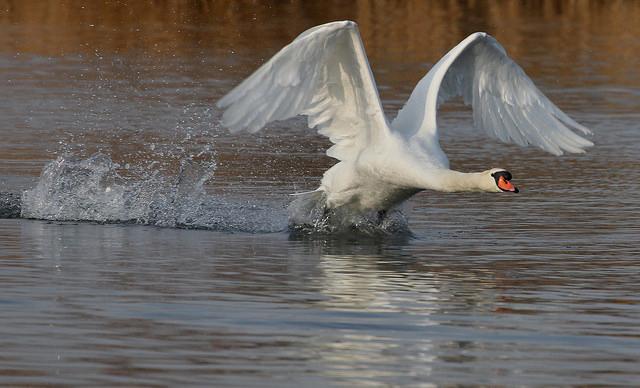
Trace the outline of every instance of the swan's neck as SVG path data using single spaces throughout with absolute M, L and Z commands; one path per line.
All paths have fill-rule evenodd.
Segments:
M 478 172 L 466 173 L 453 170 L 443 169 L 430 172 L 426 178 L 424 184 L 425 188 L 439 191 L 448 192 L 486 191 L 491 192 L 495 191 L 495 186 L 489 178 L 488 180 L 487 172 Z

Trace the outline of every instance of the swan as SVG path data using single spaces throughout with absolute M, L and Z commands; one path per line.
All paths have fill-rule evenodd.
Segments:
M 570 118 L 541 93 L 520 67 L 506 54 L 505 49 L 492 37 L 483 31 L 471 34 L 441 58 L 419 82 L 404 106 L 391 122 L 385 116 L 356 22 L 340 21 L 316 26 L 304 32 L 217 102 L 217 107 L 223 110 L 221 124 L 234 132 L 246 130 L 254 134 L 270 122 L 300 115 L 307 116 L 309 127 L 328 137 L 333 144 L 325 153 L 339 161 L 325 172 L 317 192 L 322 193 L 326 209 L 346 207 L 357 212 L 373 211 L 386 212 L 423 189 L 447 192 L 475 191 L 518 193 L 510 172 L 502 168 L 493 168 L 478 172 L 462 172 L 449 169 L 449 160 L 440 146 L 436 115 L 438 105 L 452 98 L 462 96 L 466 104 L 472 106 L 474 126 L 497 140 L 522 146 L 533 145 L 552 154 L 580 153 L 594 144 L 573 131 L 591 134 L 588 129 Z

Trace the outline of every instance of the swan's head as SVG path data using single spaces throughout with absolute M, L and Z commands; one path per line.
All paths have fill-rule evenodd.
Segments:
M 488 175 L 490 175 L 491 181 L 492 191 L 497 192 L 509 192 L 518 193 L 519 191 L 517 187 L 511 183 L 512 174 L 506 170 L 501 168 L 495 168 L 488 171 Z

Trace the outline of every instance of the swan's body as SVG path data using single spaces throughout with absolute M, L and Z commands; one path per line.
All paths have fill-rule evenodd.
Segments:
M 475 33 L 466 38 L 442 58 L 417 85 L 406 104 L 390 124 L 385 116 L 355 22 L 346 21 L 329 23 L 307 30 L 218 102 L 218 106 L 225 109 L 222 123 L 233 131 L 246 130 L 256 132 L 272 121 L 285 119 L 298 115 L 308 115 L 309 128 L 315 127 L 335 144 L 326 153 L 341 161 L 325 172 L 320 186 L 317 190 L 325 193 L 327 209 L 349 206 L 360 211 L 372 210 L 381 211 L 389 209 L 422 190 L 428 189 L 448 192 L 461 191 L 484 191 L 488 192 L 517 191 L 510 181 L 511 175 L 503 169 L 493 169 L 476 173 L 463 173 L 449 169 L 449 161 L 439 145 L 436 112 L 439 104 L 460 94 L 472 106 L 475 126 L 500 140 L 526 146 L 530 143 L 558 156 L 565 152 L 581 152 L 593 144 L 572 131 L 590 132 L 562 112 L 539 91 L 518 65 L 510 59 L 497 41 L 485 33 Z

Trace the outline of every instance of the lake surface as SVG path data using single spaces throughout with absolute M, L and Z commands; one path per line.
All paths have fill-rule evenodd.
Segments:
M 33 219 L 0 219 L 0 386 L 162 386 L 198 385 L 202 386 L 577 385 L 638 385 L 640 376 L 640 3 L 623 1 L 427 2 L 290 2 L 286 3 L 146 1 L 90 3 L 8 0 L 0 8 L 0 192 L 32 193 L 26 210 Z M 329 141 L 309 130 L 302 119 L 273 124 L 258 135 L 231 135 L 219 125 L 218 99 L 304 29 L 330 20 L 357 20 L 387 112 L 392 118 L 433 62 L 472 31 L 483 30 L 493 34 L 539 86 L 563 111 L 593 130 L 596 146 L 585 154 L 555 157 L 534 149 L 500 144 L 472 130 L 470 111 L 457 102 L 444 107 L 441 117 L 443 144 L 455 169 L 471 171 L 497 166 L 508 168 L 522 192 L 518 195 L 418 193 L 405 211 L 412 234 L 367 237 L 290 235 L 287 231 L 288 194 L 316 188 L 324 170 L 335 162 L 323 155 Z

